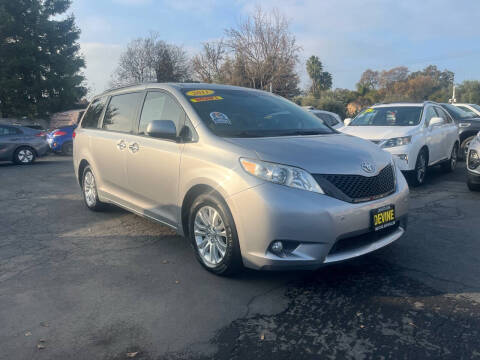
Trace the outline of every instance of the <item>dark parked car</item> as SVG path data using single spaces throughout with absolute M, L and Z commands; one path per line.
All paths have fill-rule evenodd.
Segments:
M 18 126 L 0 124 L 0 161 L 12 161 L 18 164 L 30 164 L 38 157 L 45 155 L 49 150 L 49 146 L 39 130 Z
M 447 110 L 457 124 L 459 128 L 460 148 L 459 157 L 466 160 L 466 156 L 470 142 L 471 142 L 480 130 L 480 117 L 473 117 L 471 112 L 467 112 L 453 105 L 444 103 L 440 105 Z

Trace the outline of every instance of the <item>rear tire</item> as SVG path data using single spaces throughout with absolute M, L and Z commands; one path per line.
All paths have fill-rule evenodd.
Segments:
M 96 183 L 94 175 L 89 165 L 87 165 L 84 169 L 82 177 L 82 193 L 84 201 L 86 205 L 90 210 L 95 211 L 101 211 L 105 209 L 106 204 L 99 200 L 98 195 Z
M 217 275 L 227 276 L 235 274 L 241 271 L 243 266 L 238 238 L 233 218 L 227 205 L 223 199 L 218 195 L 212 194 L 200 194 L 193 202 L 190 209 L 189 220 L 189 236 L 196 258 L 205 269 Z
M 13 156 L 13 162 L 17 164 L 23 165 L 27 165 L 32 163 L 35 161 L 36 157 L 35 150 L 34 151 L 31 147 L 25 146 L 24 146 L 17 148 Z
M 62 145 L 62 154 L 64 155 L 71 156 L 73 153 L 73 143 L 71 142 L 67 142 Z
M 458 145 L 456 142 L 452 150 L 450 159 L 441 165 L 444 172 L 453 172 L 455 169 L 457 164 L 458 156 Z
M 410 178 L 411 182 L 414 187 L 420 186 L 424 184 L 427 176 L 428 166 L 428 157 L 427 153 L 425 149 L 424 149 L 422 150 L 421 150 L 417 157 L 415 168 L 410 174 Z

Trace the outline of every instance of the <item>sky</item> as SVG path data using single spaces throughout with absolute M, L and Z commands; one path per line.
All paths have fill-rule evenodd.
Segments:
M 307 58 L 312 55 L 318 56 L 324 65 L 324 69 L 333 74 L 333 88 L 353 88 L 365 69 L 381 70 L 404 65 L 414 72 L 430 64 L 455 72 L 455 83 L 472 79 L 480 80 L 480 0 L 474 0 L 251 0 L 73 0 L 69 13 L 75 14 L 77 26 L 82 30 L 80 39 L 81 51 L 86 61 L 85 74 L 93 95 L 108 88 L 111 75 L 117 66 L 119 58 L 129 41 L 139 37 L 147 37 L 151 31 L 158 33 L 163 40 L 183 46 L 190 56 L 201 50 L 202 42 L 216 40 L 224 36 L 225 29 L 234 28 L 259 5 L 266 11 L 276 8 L 287 17 L 298 44 L 302 47 L 299 68 L 303 87 L 307 86 L 308 80 L 304 66 Z

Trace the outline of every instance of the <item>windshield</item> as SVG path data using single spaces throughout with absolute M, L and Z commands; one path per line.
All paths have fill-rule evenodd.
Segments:
M 281 97 L 257 91 L 224 89 L 214 90 L 184 89 L 184 95 L 190 102 L 202 120 L 214 134 L 224 137 L 258 137 L 302 135 L 330 134 L 335 132 L 312 114 L 289 101 Z
M 468 119 L 474 117 L 472 113 L 468 112 L 465 111 L 453 105 L 449 104 L 441 104 L 442 107 L 446 109 L 449 113 L 455 120 Z
M 360 113 L 351 123 L 349 126 L 414 126 L 420 123 L 423 107 L 417 106 L 394 106 L 390 107 L 383 107 L 369 108 Z
M 480 106 L 476 104 L 470 104 L 470 106 L 471 106 L 475 109 L 479 111 L 480 111 Z

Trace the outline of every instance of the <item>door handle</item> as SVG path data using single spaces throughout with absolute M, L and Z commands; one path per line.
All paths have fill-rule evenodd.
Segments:
M 117 146 L 119 150 L 123 151 L 126 147 L 127 146 L 125 141 L 123 140 L 121 140 L 117 142 Z
M 138 142 L 137 144 L 136 142 L 131 144 L 130 143 L 129 148 L 132 153 L 137 153 L 135 152 L 139 151 L 139 147 Z

